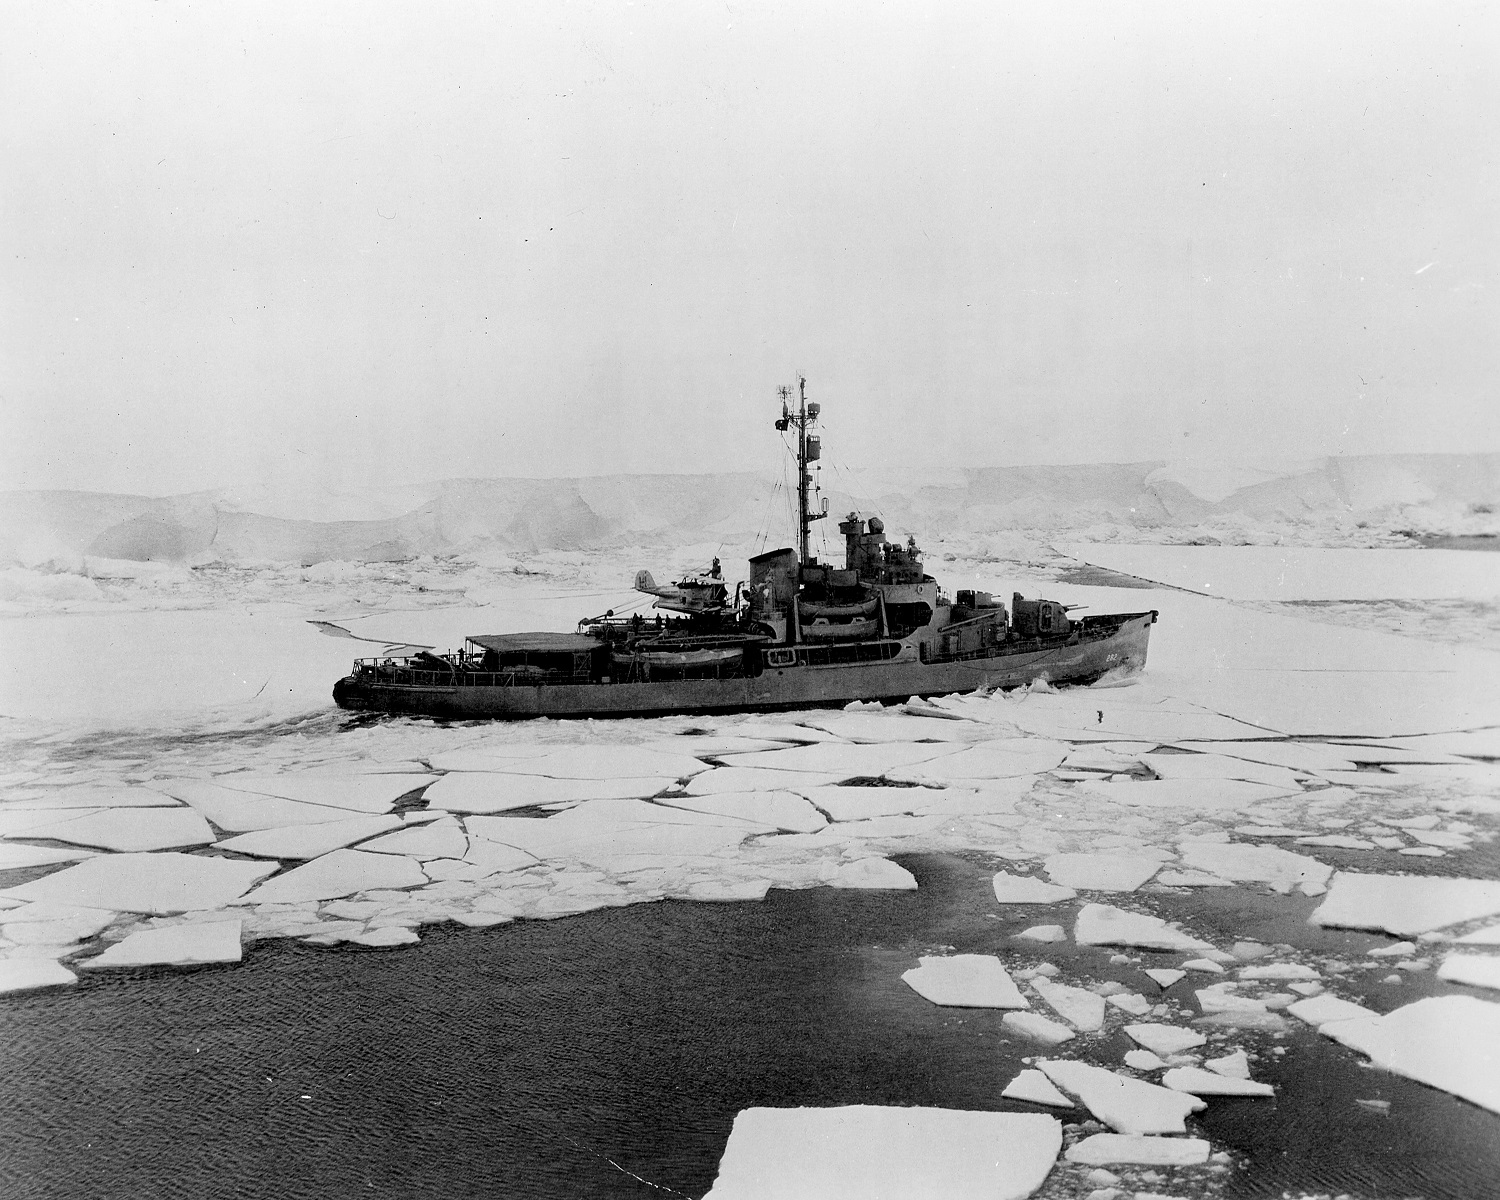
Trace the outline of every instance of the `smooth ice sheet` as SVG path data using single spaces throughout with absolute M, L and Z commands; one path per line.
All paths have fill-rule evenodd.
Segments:
M 926 999 L 938 1005 L 1003 1009 L 1025 1009 L 1028 1004 L 998 958 L 990 955 L 962 954 L 949 956 L 922 956 L 919 967 L 903 972 L 902 981 Z
M 110 946 L 101 954 L 80 964 L 85 969 L 169 965 L 180 966 L 241 961 L 241 920 L 233 920 L 177 925 L 138 931 Z
M 1173 928 L 1159 917 L 1131 912 L 1107 905 L 1087 904 L 1080 910 L 1075 924 L 1074 939 L 1079 945 L 1115 945 L 1164 950 L 1199 951 L 1213 950 L 1212 945 Z
M 1056 1161 L 1063 1140 L 1060 1121 L 1042 1114 L 971 1112 L 930 1108 L 859 1106 L 834 1108 L 746 1109 L 736 1116 L 714 1185 L 704 1200 L 876 1200 L 882 1196 L 907 1200 L 1022 1200 L 1040 1187 Z
M 190 808 L 178 806 L 167 808 L 135 807 L 105 810 L 30 831 L 28 837 L 53 840 L 121 852 L 160 850 L 211 844 L 217 836 L 202 815 Z
M 12 898 L 159 915 L 220 907 L 235 901 L 252 885 L 278 869 L 276 863 L 243 862 L 224 858 L 164 852 L 102 855 L 2 893 Z
M 34 990 L 42 988 L 75 984 L 77 979 L 76 975 L 54 959 L 0 958 L 0 994 Z
M 1339 872 L 1333 879 L 1324 903 L 1308 918 L 1313 924 L 1338 928 L 1381 929 L 1399 936 L 1412 935 L 1500 913 L 1500 881 Z
M 1133 891 L 1156 874 L 1163 863 L 1155 856 L 1100 853 L 1071 853 L 1052 856 L 1045 860 L 1044 867 L 1053 883 L 1063 887 L 1084 891 Z
M 1451 954 L 1444 960 L 1437 973 L 1437 978 L 1450 982 L 1483 988 L 1500 990 L 1500 955 Z
M 250 904 L 289 903 L 334 899 L 371 889 L 404 889 L 424 885 L 429 881 L 415 860 L 388 854 L 375 854 L 357 850 L 339 849 L 267 881 L 243 899 Z
M 1207 1161 L 1212 1146 L 1206 1139 L 1180 1137 L 1149 1137 L 1100 1133 L 1083 1139 L 1071 1147 L 1065 1156 L 1067 1161 L 1086 1165 L 1105 1166 L 1112 1164 L 1130 1164 L 1146 1166 L 1188 1166 L 1201 1164 Z
M 1369 1056 L 1374 1065 L 1459 1096 L 1493 1112 L 1500 1113 L 1500 1005 L 1467 996 L 1427 997 L 1380 1017 L 1349 1020 L 1322 1025 L 1319 1032 Z
M 1078 1098 L 1093 1115 L 1120 1133 L 1146 1135 L 1185 1132 L 1185 1116 L 1205 1108 L 1204 1102 L 1189 1094 L 1178 1092 L 1077 1061 L 1041 1060 L 1036 1064 L 1054 1084 Z

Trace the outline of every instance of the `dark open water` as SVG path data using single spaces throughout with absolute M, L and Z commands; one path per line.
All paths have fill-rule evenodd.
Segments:
M 1010 908 L 999 921 L 988 888 L 992 863 L 927 855 L 902 860 L 922 881 L 918 893 L 772 892 L 764 904 L 655 904 L 485 930 L 427 929 L 420 946 L 390 953 L 260 942 L 239 967 L 85 977 L 76 989 L 0 1000 L 0 1190 L 6 1197 L 472 1197 L 701 1196 L 710 1186 L 735 1113 L 748 1105 L 914 1104 L 1026 1110 L 997 1096 L 1033 1048 L 1000 1034 L 1000 1013 L 934 1008 L 899 981 L 917 955 L 947 944 L 961 951 L 1014 952 L 1007 934 L 1049 918 L 1048 910 Z M 1228 1194 L 1264 1196 L 1299 1187 L 1374 1197 L 1476 1198 L 1500 1195 L 1500 1119 L 1441 1093 L 1357 1066 L 1357 1057 L 1299 1029 L 1285 1058 L 1259 1063 L 1256 1075 L 1279 1086 L 1276 1101 L 1212 1101 L 1203 1125 L 1215 1145 L 1251 1155 Z M 1191 898 L 1156 898 L 1157 910 L 1222 939 L 1249 936 L 1352 951 L 1379 940 L 1302 925 L 1311 901 L 1208 890 Z M 1106 953 L 1065 946 L 1038 948 L 1069 971 L 1139 980 L 1131 968 L 1109 968 Z M 1353 1103 L 1354 1097 L 1391 1099 L 1390 1117 L 1374 1116 Z M 1108 1065 L 1128 1046 L 1099 1043 L 1089 1057 Z

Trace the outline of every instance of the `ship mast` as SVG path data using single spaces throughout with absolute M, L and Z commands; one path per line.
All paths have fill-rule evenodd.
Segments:
M 794 411 L 790 405 L 791 389 L 785 385 L 778 389 L 783 402 L 782 418 L 776 422 L 776 428 L 783 432 L 794 426 L 797 431 L 799 536 L 798 544 L 799 564 L 809 563 L 810 527 L 812 522 L 827 516 L 827 503 L 825 498 L 821 511 L 812 512 L 808 497 L 812 486 L 809 464 L 821 458 L 821 438 L 808 433 L 809 426 L 816 424 L 821 406 L 815 402 L 809 405 L 805 396 L 805 378 L 798 375 L 798 406 Z

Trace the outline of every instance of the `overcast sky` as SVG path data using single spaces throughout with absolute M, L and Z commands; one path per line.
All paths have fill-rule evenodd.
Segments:
M 0 409 L 0 485 L 168 493 L 253 479 L 354 481 L 756 468 L 776 462 L 776 387 L 803 372 L 826 411 L 831 458 L 852 465 L 1060 462 L 1500 449 L 1500 29 L 1493 4 L 1127 4 L 363 3 L 72 4 L 37 1 L 0 10 Z

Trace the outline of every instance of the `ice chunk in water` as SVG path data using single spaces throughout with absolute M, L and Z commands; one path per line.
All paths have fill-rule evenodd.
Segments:
M 712 769 L 691 779 L 683 789 L 690 795 L 710 795 L 738 792 L 789 790 L 805 796 L 810 795 L 810 789 L 828 787 L 836 784 L 842 776 L 826 772 L 797 772 L 758 767 L 727 766 Z
M 1143 996 L 1135 992 L 1112 993 L 1106 997 L 1106 1003 L 1136 1016 L 1145 1016 L 1149 1011 L 1152 1004 Z
M 211 844 L 217 836 L 199 813 L 190 808 L 178 806 L 158 808 L 134 807 L 106 810 L 29 831 L 28 837 L 53 840 L 123 852 L 160 850 Z
M 1010 1009 L 1021 1009 L 1030 1007 L 997 957 L 972 953 L 941 957 L 921 956 L 919 967 L 908 970 L 902 976 L 903 981 L 924 998 L 938 1005 Z
M 1003 1019 L 1003 1024 L 1009 1029 L 1030 1039 L 1048 1045 L 1056 1045 L 1073 1039 L 1076 1035 L 1069 1027 L 1032 1012 L 1008 1012 Z
M 827 1108 L 750 1108 L 737 1113 L 714 1185 L 704 1200 L 870 1200 L 871 1196 L 942 1197 L 946 1200 L 1023 1200 L 1039 1188 L 1054 1165 L 1062 1143 L 1061 1122 L 1044 1114 L 969 1112 L 933 1108 L 858 1106 Z
M 291 903 L 333 899 L 372 889 L 402 889 L 419 886 L 429 882 L 415 859 L 388 854 L 375 854 L 357 850 L 339 849 L 267 881 L 243 899 L 244 904 Z
M 1451 954 L 1445 960 L 1437 972 L 1437 978 L 1450 982 L 1492 989 L 1500 989 L 1500 956 L 1491 956 L 1468 954 Z
M 1306 893 L 1313 894 L 1325 884 L 1334 869 L 1315 859 L 1273 846 L 1212 842 L 1184 842 L 1180 847 L 1180 857 L 1185 864 L 1227 879 L 1287 885 L 1300 885 Z
M 1500 924 L 1479 929 L 1455 939 L 1456 943 L 1484 945 L 1500 945 Z
M 767 769 L 807 774 L 824 774 L 832 776 L 834 780 L 855 777 L 878 777 L 900 767 L 966 751 L 961 745 L 941 743 L 907 743 L 861 744 L 827 742 L 818 744 L 734 756 L 732 769 Z
M 1005 1098 L 1058 1107 L 1075 1108 L 1073 1101 L 1054 1086 L 1041 1071 L 1029 1068 L 1021 1071 L 1003 1090 L 1001 1096 Z
M 1072 853 L 1055 855 L 1046 859 L 1044 866 L 1051 880 L 1060 886 L 1080 890 L 1113 891 L 1132 891 L 1156 874 L 1161 865 L 1159 858 L 1142 855 L 1123 855 L 1104 853 Z
M 137 931 L 109 947 L 101 954 L 80 964 L 85 969 L 163 965 L 179 966 L 241 961 L 241 920 L 231 920 L 175 925 Z
M 208 857 L 171 852 L 114 854 L 100 856 L 2 893 L 13 898 L 157 915 L 221 907 L 238 899 L 251 886 L 276 870 L 278 864 L 237 861 L 220 857 Z
M 1186 976 L 1186 972 L 1178 969 L 1156 968 L 1146 968 L 1143 972 L 1151 978 L 1163 989 L 1168 988 Z
M 308 860 L 401 826 L 402 822 L 398 816 L 388 814 L 354 817 L 332 822 L 276 828 L 249 832 L 215 843 L 216 848 L 259 857 L 294 860 Z
M 1169 1056 L 1206 1044 L 1206 1038 L 1196 1031 L 1174 1026 L 1158 1024 L 1136 1024 L 1125 1026 L 1125 1031 L 1135 1042 L 1161 1056 Z
M 1137 1049 L 1135 1050 L 1127 1051 L 1123 1057 L 1126 1065 L 1136 1070 L 1147 1071 L 1156 1070 L 1166 1066 L 1165 1061 L 1156 1054 L 1148 1050 Z
M 1131 1164 L 1147 1166 L 1190 1166 L 1207 1162 L 1211 1148 L 1210 1143 L 1202 1138 L 1152 1137 L 1101 1133 L 1087 1137 L 1069 1148 L 1065 1156 L 1068 1161 L 1086 1165 Z
M 354 936 L 348 939 L 351 943 L 374 948 L 388 948 L 416 943 L 420 940 L 418 934 L 410 928 L 392 925 L 372 930 L 366 933 Z
M 1324 993 L 1288 1005 L 1286 1012 L 1317 1028 L 1331 1022 L 1376 1017 L 1380 1015 L 1373 1010 L 1330 994 Z
M 1075 925 L 1074 938 L 1079 945 L 1119 945 L 1162 950 L 1203 951 L 1214 949 L 1211 945 L 1170 927 L 1164 920 L 1150 915 L 1131 912 L 1107 905 L 1087 904 L 1080 911 Z
M 1202 1064 L 1206 1069 L 1228 1078 L 1249 1079 L 1249 1061 L 1245 1050 L 1238 1050 L 1221 1057 L 1207 1060 Z
M 1241 968 L 1238 972 L 1239 977 L 1246 980 L 1263 979 L 1287 980 L 1300 979 L 1319 979 L 1321 974 L 1315 969 L 1302 964 L 1290 963 L 1274 963 Z
M 16 944 L 36 946 L 60 946 L 92 937 L 108 927 L 118 915 L 112 911 L 76 906 L 63 903 L 36 902 L 0 913 L 4 939 Z
M 1044 977 L 1031 980 L 1031 987 L 1062 1017 L 1080 1031 L 1091 1032 L 1101 1029 L 1105 1019 L 1106 1005 L 1104 997 L 1081 988 L 1055 983 Z
M 993 888 L 996 899 L 1002 903 L 1025 904 L 1049 904 L 1073 899 L 1077 896 L 1074 890 L 1031 877 L 1011 875 L 1005 872 L 997 872 L 993 878 Z
M 1162 1083 L 1168 1088 L 1200 1096 L 1273 1096 L 1275 1091 L 1270 1085 L 1246 1079 L 1229 1077 L 1216 1073 L 1191 1067 L 1178 1067 L 1168 1071 L 1162 1076 Z
M 1308 920 L 1317 925 L 1346 928 L 1382 929 L 1399 936 L 1421 933 L 1500 912 L 1500 881 L 1422 876 L 1404 876 L 1339 872 L 1334 878 L 1326 899 Z
M 1204 1108 L 1204 1102 L 1189 1094 L 1174 1091 L 1080 1062 L 1059 1060 L 1041 1060 L 1037 1064 L 1052 1081 L 1065 1091 L 1078 1097 L 1094 1116 L 1121 1133 L 1138 1134 L 1185 1133 L 1185 1117 Z
M 918 886 L 916 878 L 896 863 L 880 858 L 865 858 L 846 863 L 839 867 L 833 879 L 829 881 L 831 887 L 847 889 L 871 889 L 916 890 Z
M 1464 1098 L 1491 1111 L 1500 1113 L 1500 1005 L 1460 994 L 1425 998 L 1380 1017 L 1336 1021 L 1320 1026 L 1319 1032 L 1369 1056 L 1374 1065 Z
M 1065 942 L 1067 934 L 1061 925 L 1040 925 L 1030 927 L 1013 936 L 1017 938 L 1030 940 L 1045 943 Z
M 76 975 L 54 959 L 0 958 L 0 994 L 32 990 L 76 983 Z
M 1065 743 L 1036 738 L 1009 738 L 994 740 L 959 749 L 957 753 L 926 756 L 923 760 L 911 759 L 903 766 L 890 768 L 884 773 L 892 780 L 943 785 L 968 781 L 993 780 L 1038 774 L 1058 766 L 1070 750 Z

